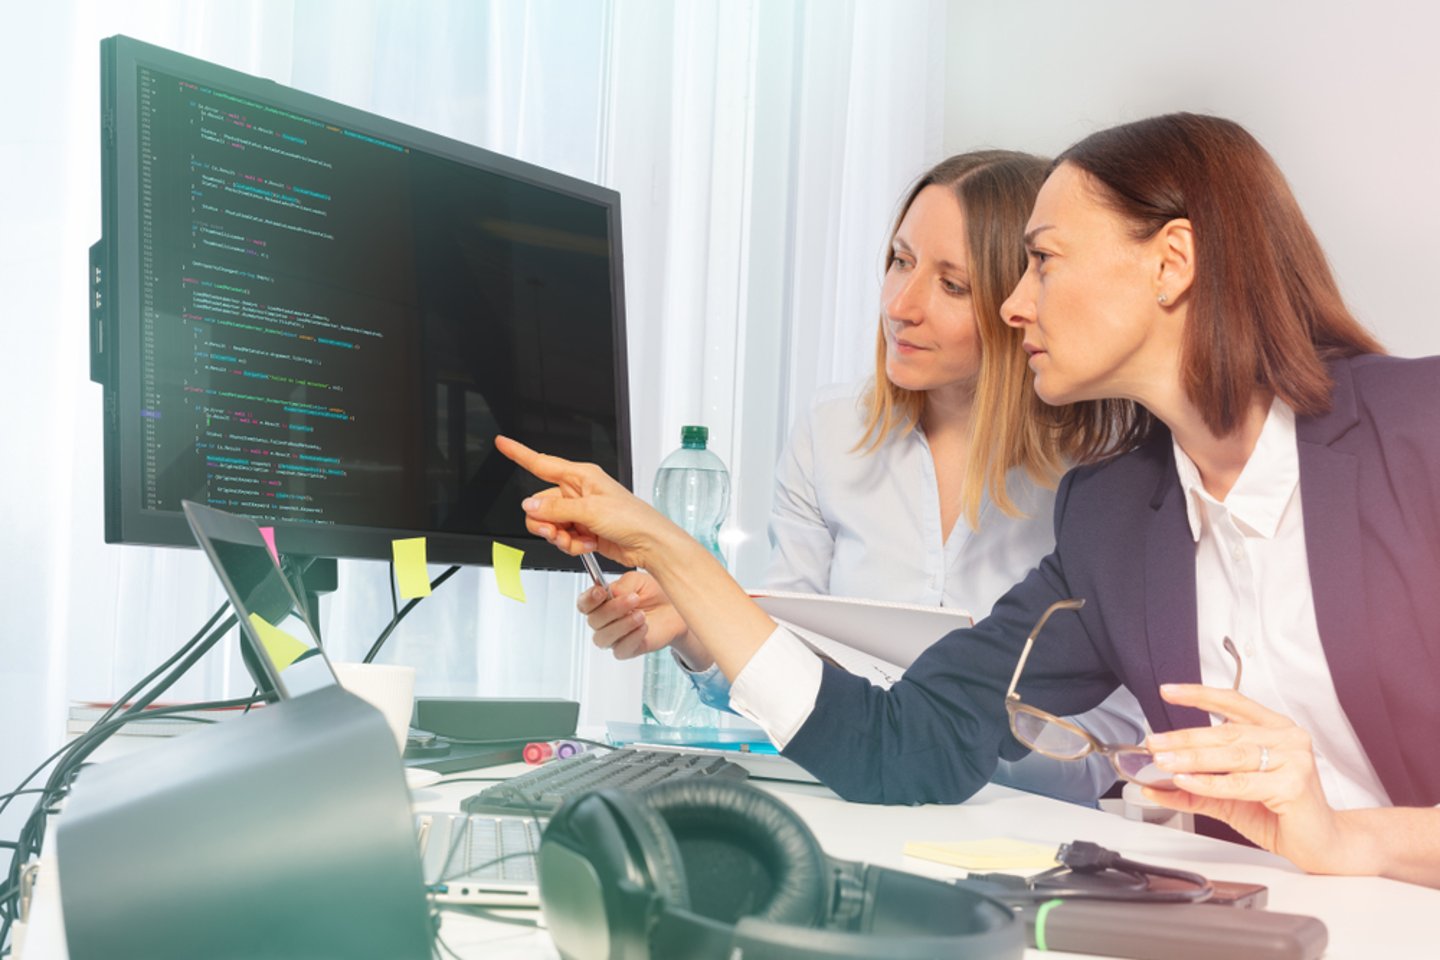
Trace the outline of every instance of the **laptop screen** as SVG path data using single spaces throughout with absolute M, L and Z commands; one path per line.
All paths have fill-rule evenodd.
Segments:
M 261 670 L 255 681 L 266 691 L 272 690 L 282 698 L 292 698 L 338 682 L 289 580 L 275 562 L 254 520 L 186 501 L 182 506 L 197 541 L 210 559 L 240 621 L 253 658 L 247 658 L 253 673 L 256 662 Z

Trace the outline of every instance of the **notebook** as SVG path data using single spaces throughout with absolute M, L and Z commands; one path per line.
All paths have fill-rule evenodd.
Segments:
M 287 700 L 339 682 L 292 584 L 273 559 L 254 520 L 186 501 L 181 504 L 198 544 L 207 555 L 230 600 L 246 639 L 241 648 L 247 665 L 261 690 Z M 486 905 L 537 906 L 539 894 L 533 859 L 545 821 L 524 817 L 471 816 L 453 812 L 423 812 L 416 814 L 416 827 L 427 887 L 438 901 Z

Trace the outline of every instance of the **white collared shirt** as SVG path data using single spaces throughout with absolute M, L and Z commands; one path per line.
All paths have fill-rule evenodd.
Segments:
M 1338 700 L 1318 631 L 1304 534 L 1295 413 L 1278 398 L 1273 401 L 1257 443 L 1236 482 L 1222 503 L 1206 492 L 1197 467 L 1176 442 L 1173 450 L 1196 550 L 1197 625 L 1202 683 L 1228 689 L 1234 684 L 1235 662 L 1222 645 L 1227 635 L 1239 651 L 1243 662 L 1241 694 L 1287 717 L 1311 735 L 1320 779 L 1330 805 L 1338 809 L 1390 806 L 1389 798 Z

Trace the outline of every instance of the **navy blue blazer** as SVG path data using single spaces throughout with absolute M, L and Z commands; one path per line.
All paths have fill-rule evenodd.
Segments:
M 1009 731 L 1003 699 L 1026 635 L 1050 602 L 1070 596 L 1087 599 L 1082 611 L 1056 613 L 1038 638 L 1018 687 L 1022 700 L 1062 716 L 1084 713 L 1123 683 L 1136 695 L 1155 731 L 1209 725 L 1207 713 L 1162 702 L 1159 683 L 1200 681 L 1197 630 L 1195 552 L 1168 431 L 1161 427 L 1137 450 L 1069 472 L 1061 481 L 1055 510 L 1056 548 L 998 603 L 991 616 L 969 629 L 951 632 L 929 648 L 888 692 L 826 665 L 815 709 L 784 751 L 847 799 L 883 803 L 960 802 L 989 781 L 999 755 L 1014 760 L 1026 752 Z M 1386 791 L 1395 805 L 1440 804 L 1440 396 L 1440 358 L 1411 359 L 1365 356 L 1331 363 L 1333 409 L 1320 417 L 1296 417 L 1300 480 L 1306 544 L 1319 632 L 1339 699 Z

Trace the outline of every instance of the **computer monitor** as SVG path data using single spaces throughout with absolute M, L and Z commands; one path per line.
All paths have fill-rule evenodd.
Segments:
M 222 67 L 119 36 L 102 41 L 103 235 L 92 251 L 92 376 L 104 386 L 105 532 L 107 542 L 193 546 L 181 504 L 190 499 L 274 525 L 281 551 L 311 556 L 388 558 L 395 538 L 425 536 L 431 561 L 488 564 L 494 539 L 527 550 L 527 566 L 578 571 L 579 565 L 525 532 L 519 501 L 539 486 L 493 449 L 497 432 L 565 457 L 597 463 L 629 486 L 630 463 L 619 196 L 607 189 Z

